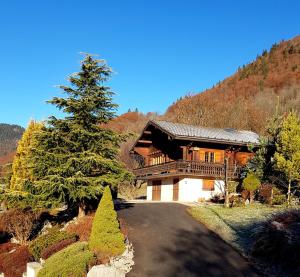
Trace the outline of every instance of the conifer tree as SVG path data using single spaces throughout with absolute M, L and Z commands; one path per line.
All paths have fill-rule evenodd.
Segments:
M 98 207 L 93 221 L 91 233 L 89 241 L 89 246 L 90 250 L 95 251 L 98 255 L 109 256 L 113 256 L 121 254 L 125 251 L 124 237 L 120 230 L 116 212 L 114 209 L 114 205 L 112 199 L 110 188 L 106 187 L 104 190 L 103 196 Z
M 283 121 L 281 130 L 278 136 L 278 140 L 276 144 L 276 151 L 274 156 L 275 160 L 275 167 L 280 171 L 284 173 L 288 181 L 288 186 L 287 197 L 288 205 L 290 204 L 291 194 L 291 187 L 292 181 L 300 181 L 300 122 L 295 112 L 290 112 L 287 116 Z
M 31 120 L 28 126 L 18 143 L 18 145 L 15 157 L 13 161 L 12 168 L 12 175 L 9 186 L 10 189 L 19 191 L 23 190 L 23 186 L 26 181 L 34 181 L 32 158 L 33 151 L 37 144 L 37 134 L 42 130 L 43 124 Z
M 120 143 L 124 141 L 125 137 L 110 130 L 105 126 L 114 116 L 117 105 L 112 102 L 113 92 L 104 83 L 110 76 L 112 72 L 103 60 L 98 60 L 87 54 L 81 64 L 81 71 L 69 76 L 70 86 L 59 86 L 68 97 L 62 98 L 55 97 L 48 102 L 54 105 L 67 115 L 61 119 L 51 116 L 46 127 L 39 137 L 39 143 L 34 157 L 35 161 L 34 173 L 37 180 L 31 188 L 31 193 L 38 195 L 44 206 L 53 206 L 63 203 L 79 205 L 79 216 L 83 215 L 88 200 L 99 197 L 102 193 L 103 187 L 107 185 L 115 189 L 119 183 L 132 177 L 117 159 Z

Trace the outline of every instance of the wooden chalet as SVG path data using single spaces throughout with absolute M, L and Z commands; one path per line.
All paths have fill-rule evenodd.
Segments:
M 134 171 L 137 179 L 141 179 L 147 181 L 147 200 L 178 201 L 193 201 L 206 200 L 218 194 L 222 194 L 224 189 L 225 172 L 229 180 L 237 180 L 240 176 L 241 169 L 253 155 L 249 150 L 250 145 L 254 146 L 258 144 L 258 135 L 250 131 L 240 131 L 232 129 L 223 129 L 199 127 L 163 121 L 155 121 L 153 120 L 148 122 L 142 133 L 135 143 L 130 152 L 137 163 L 137 167 Z

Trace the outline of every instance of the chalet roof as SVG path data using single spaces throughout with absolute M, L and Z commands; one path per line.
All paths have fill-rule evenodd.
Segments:
M 220 142 L 228 142 L 242 144 L 259 144 L 259 135 L 251 131 L 239 130 L 228 128 L 223 129 L 217 128 L 199 127 L 185 124 L 175 123 L 164 121 L 152 120 L 147 124 L 152 124 L 170 135 L 176 139 L 185 139 L 200 140 L 198 141 L 204 140 Z

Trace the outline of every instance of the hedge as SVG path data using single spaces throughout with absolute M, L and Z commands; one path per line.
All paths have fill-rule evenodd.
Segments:
M 70 239 L 75 239 L 76 235 L 75 234 L 71 234 L 64 231 L 60 231 L 58 227 L 53 227 L 48 233 L 40 236 L 33 241 L 29 244 L 29 250 L 31 254 L 35 259 L 37 261 L 40 259 L 42 251 L 54 244 L 63 240 Z
M 44 249 L 41 253 L 41 258 L 45 260 L 49 258 L 49 257 L 63 249 L 72 244 L 76 242 L 76 239 L 74 238 L 72 239 L 66 239 L 58 242 Z
M 79 277 L 86 276 L 90 266 L 95 260 L 94 253 L 89 250 L 87 242 L 77 242 L 56 253 L 46 260 L 43 269 L 38 273 L 38 277 L 51 277 L 55 276 L 64 277 Z

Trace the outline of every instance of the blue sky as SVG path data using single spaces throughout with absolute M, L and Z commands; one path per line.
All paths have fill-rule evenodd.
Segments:
M 137 108 L 143 112 L 153 111 L 163 113 L 168 106 L 178 98 L 189 92 L 200 92 L 235 72 L 237 67 L 255 59 L 256 55 L 282 39 L 289 39 L 299 34 L 300 26 L 300 1 L 224 1 L 179 1 L 147 0 L 131 1 L 72 0 L 30 1 L 0 1 L 0 53 L 1 57 L 0 76 L 0 122 L 13 123 L 26 126 L 31 117 L 38 120 L 45 119 L 52 114 L 58 114 L 56 108 L 44 102 L 52 97 L 61 95 L 55 84 L 67 84 L 66 77 L 79 69 L 80 56 L 79 52 L 97 53 L 108 62 L 115 72 L 109 84 L 116 93 L 115 100 L 119 105 L 118 113 L 126 112 L 130 108 Z

